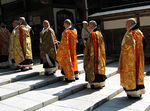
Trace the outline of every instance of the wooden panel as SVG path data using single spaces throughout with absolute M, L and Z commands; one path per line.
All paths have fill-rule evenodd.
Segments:
M 6 4 L 17 1 L 15 0 L 1 0 L 1 4 L 4 5 L 2 4 Z
M 150 26 L 150 16 L 143 16 L 145 17 L 140 17 L 140 25 L 143 26 Z
M 127 19 L 122 19 L 118 20 L 106 21 L 104 21 L 104 28 L 105 30 L 112 29 L 116 29 L 125 28 L 125 24 Z

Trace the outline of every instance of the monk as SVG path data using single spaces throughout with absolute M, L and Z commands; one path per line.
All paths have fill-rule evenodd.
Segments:
M 144 35 L 143 34 L 140 30 L 137 23 L 136 19 L 132 18 L 131 18 L 127 20 L 126 25 L 127 32 L 126 33 L 124 36 L 121 46 L 121 52 L 119 62 L 119 66 L 118 71 L 120 74 L 120 76 L 121 84 L 127 94 L 128 98 L 140 97 L 145 93 L 144 80 L 144 58 L 143 43 L 142 43 Z
M 105 46 L 103 37 L 101 33 L 97 28 L 97 24 L 96 21 L 92 20 L 91 20 L 88 27 L 90 32 L 90 36 L 88 38 L 87 42 L 85 46 L 84 55 L 84 68 L 86 76 L 86 82 L 87 80 L 89 84 L 92 89 L 99 88 L 101 88 L 105 86 L 105 81 L 107 77 L 105 75 L 106 56 L 105 55 Z
M 83 23 L 82 34 L 81 34 L 84 45 L 85 47 L 85 45 L 90 33 L 89 34 L 88 26 L 88 22 L 86 21 L 81 22 Z
M 45 75 L 53 75 L 56 71 L 56 47 L 58 43 L 56 38 L 54 30 L 50 27 L 50 24 L 48 20 L 44 20 L 43 23 L 43 29 L 40 33 L 40 50 L 41 60 L 42 60 L 41 62 L 43 63 L 43 67 L 45 70 Z
M 15 62 L 19 69 L 22 69 L 20 70 L 24 71 L 32 69 L 33 62 L 32 57 L 32 52 L 31 41 L 30 32 L 31 28 L 27 23 L 24 17 L 20 17 L 19 22 L 21 24 L 17 27 L 15 35 L 16 36 L 15 39 L 14 49 L 14 53 L 15 59 L 14 57 Z
M 14 50 L 15 46 L 14 48 L 15 42 L 15 36 L 16 30 L 19 26 L 19 21 L 15 20 L 14 20 L 12 24 L 14 29 L 13 30 L 10 36 L 9 45 L 9 61 L 12 66 L 16 66 L 15 65 L 14 57 L 15 59 Z
M 57 60 L 62 70 L 62 74 L 66 75 L 65 76 L 65 81 L 71 82 L 79 79 L 78 76 L 78 69 L 77 62 L 76 47 L 77 33 L 76 29 L 72 27 L 72 23 L 70 19 L 66 19 L 64 22 L 64 24 L 65 30 L 63 31 L 61 41 L 58 49 L 57 52 L 56 60 Z

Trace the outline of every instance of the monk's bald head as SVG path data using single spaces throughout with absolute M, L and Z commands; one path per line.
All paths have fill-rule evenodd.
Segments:
M 129 18 L 126 22 L 126 29 L 128 30 L 137 23 L 136 19 L 134 18 Z
M 44 20 L 43 23 L 43 28 L 47 29 L 50 25 L 49 21 L 48 20 Z

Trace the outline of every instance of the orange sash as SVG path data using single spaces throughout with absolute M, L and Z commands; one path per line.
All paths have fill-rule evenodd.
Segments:
M 137 47 L 137 37 L 136 33 L 132 30 L 131 31 L 134 37 L 135 41 L 135 45 L 136 59 L 136 80 L 138 80 L 139 74 L 139 55 Z
M 23 32 L 22 27 L 19 27 L 20 40 L 21 47 L 23 52 L 25 58 L 25 54 L 23 41 Z
M 72 30 L 68 30 L 69 35 L 68 36 L 68 42 L 70 53 L 71 58 L 71 62 L 73 66 L 74 70 L 76 70 L 75 67 L 76 63 L 75 65 L 75 60 L 74 56 L 77 55 L 75 53 L 76 49 L 74 48 L 75 46 L 74 45 L 76 42 L 76 35 L 75 35 L 70 31 Z M 73 36 L 72 37 L 72 35 L 73 35 Z
M 98 57 L 97 44 L 96 34 L 93 32 L 92 33 L 92 37 L 94 46 L 94 50 L 95 62 L 95 72 L 98 72 L 98 63 L 97 65 L 98 61 Z

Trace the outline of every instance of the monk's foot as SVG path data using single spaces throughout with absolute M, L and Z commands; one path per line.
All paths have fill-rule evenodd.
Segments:
M 45 72 L 46 77 L 47 76 L 51 76 L 54 75 L 54 72 Z
M 91 89 L 101 89 L 106 86 L 98 86 L 91 84 L 90 88 L 91 86 Z
M 29 70 L 32 70 L 34 68 L 30 67 L 29 66 Z
M 74 82 L 75 80 L 75 78 L 70 78 L 72 79 L 68 79 L 68 82 Z
M 21 71 L 27 71 L 31 69 L 28 67 L 23 67 L 22 66 Z
M 135 96 L 129 95 L 126 96 L 130 99 L 141 99 L 142 97 L 142 95 L 137 95 Z
M 79 75 L 77 74 L 75 74 L 75 80 L 79 80 Z
M 65 83 L 66 82 L 74 82 L 75 80 L 74 76 L 73 78 L 70 79 L 64 78 Z

